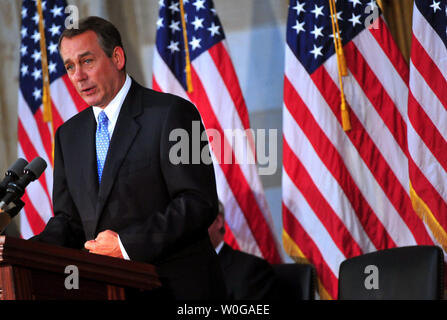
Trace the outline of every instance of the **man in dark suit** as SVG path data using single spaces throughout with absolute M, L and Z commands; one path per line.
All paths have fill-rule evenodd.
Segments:
M 207 229 L 216 216 L 218 205 L 213 166 L 202 163 L 196 164 L 187 163 L 173 164 L 169 149 L 178 142 L 171 140 L 170 134 L 175 129 L 185 130 L 191 138 L 192 123 L 198 121 L 203 132 L 200 115 L 191 103 L 173 95 L 160 93 L 142 87 L 128 76 L 125 70 L 126 58 L 119 31 L 109 22 L 96 16 L 80 20 L 78 29 L 65 30 L 59 41 L 59 50 L 69 77 L 81 97 L 91 106 L 64 123 L 56 132 L 55 143 L 53 200 L 54 214 L 41 234 L 35 236 L 35 240 L 73 248 L 85 248 L 94 253 L 155 264 L 162 282 L 163 294 L 180 299 L 205 299 L 222 298 L 225 289 L 217 258 L 209 240 Z M 207 142 L 202 142 L 203 148 Z
M 224 242 L 225 227 L 224 208 L 223 204 L 219 200 L 219 211 L 217 217 L 208 230 L 211 241 L 218 255 L 224 274 L 225 282 L 227 290 L 227 298 L 231 300 L 249 300 L 276 299 L 278 292 L 276 277 L 272 266 L 266 261 L 256 256 L 233 249 Z

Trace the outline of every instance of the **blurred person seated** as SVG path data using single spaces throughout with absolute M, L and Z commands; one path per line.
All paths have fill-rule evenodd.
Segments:
M 225 225 L 224 208 L 223 204 L 219 201 L 219 211 L 216 218 L 208 230 L 211 242 L 215 249 L 219 259 L 222 268 L 227 289 L 227 298 L 231 300 L 271 300 L 277 298 L 277 282 L 274 270 L 270 264 L 265 260 L 256 256 L 233 249 L 223 241 L 225 232 Z

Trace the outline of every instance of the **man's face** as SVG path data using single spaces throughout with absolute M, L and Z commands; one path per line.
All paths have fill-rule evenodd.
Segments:
M 116 47 L 112 57 L 108 57 L 98 43 L 98 39 L 96 33 L 91 30 L 71 38 L 63 38 L 61 45 L 61 55 L 69 77 L 77 91 L 87 104 L 91 106 L 106 107 L 119 91 L 125 80 L 125 74 L 121 71 L 124 66 L 124 53 L 120 47 Z

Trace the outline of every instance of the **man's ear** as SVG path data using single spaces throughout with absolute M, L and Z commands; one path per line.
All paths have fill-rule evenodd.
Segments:
M 114 48 L 114 50 L 112 56 L 113 61 L 117 68 L 117 69 L 121 71 L 124 67 L 126 62 L 125 59 L 126 59 L 123 48 L 118 46 Z
M 220 227 L 218 228 L 221 228 L 225 226 L 225 220 L 223 215 L 219 213 L 216 218 L 218 226 Z

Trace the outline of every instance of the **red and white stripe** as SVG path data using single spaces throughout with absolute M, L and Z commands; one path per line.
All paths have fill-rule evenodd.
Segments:
M 408 92 L 408 70 L 381 17 L 377 29 L 365 29 L 344 47 L 349 76 L 343 78 L 345 96 L 350 109 L 352 130 L 344 132 L 341 125 L 340 98 L 337 61 L 335 54 L 310 76 L 286 44 L 283 125 L 283 224 L 289 243 L 284 245 L 315 264 L 320 282 L 321 297 L 336 299 L 339 265 L 345 259 L 372 251 L 399 246 L 422 244 L 433 244 L 433 237 L 412 209 L 409 187 L 406 133 L 407 96 Z
M 242 95 L 234 68 L 225 43 L 220 42 L 193 60 L 191 67 L 193 93 L 186 92 L 167 66 L 156 49 L 154 55 L 153 88 L 159 91 L 172 93 L 189 100 L 197 106 L 208 134 L 213 137 L 211 144 L 212 148 L 218 195 L 225 207 L 226 222 L 228 227 L 228 239 L 232 239 L 234 246 L 246 252 L 260 256 L 271 262 L 279 263 L 282 259 L 273 232 L 273 223 L 256 166 L 250 159 L 255 159 L 253 138 L 251 134 L 247 109 Z M 235 135 L 236 143 L 231 143 L 234 130 L 248 133 L 248 140 L 240 136 Z M 231 163 L 227 161 L 230 155 Z
M 436 226 L 430 225 L 439 242 L 446 252 L 447 240 L 445 235 L 447 228 L 447 151 L 447 90 L 447 50 L 444 44 L 430 24 L 415 5 L 413 13 L 413 29 L 410 71 L 408 110 L 408 126 L 409 172 L 411 184 L 420 200 L 427 206 L 422 215 L 429 215 L 436 222 Z
M 21 234 L 23 238 L 27 239 L 41 232 L 49 219 L 53 216 L 52 199 L 53 175 L 53 148 L 52 144 L 53 130 L 51 124 L 43 122 L 43 106 L 33 115 L 27 103 L 23 97 L 21 91 L 19 91 L 18 106 L 18 156 L 27 159 L 29 162 L 37 156 L 41 157 L 47 162 L 48 166 L 44 173 L 37 181 L 32 183 L 27 187 L 26 192 L 23 198 L 26 204 L 20 216 Z M 54 126 L 55 130 L 64 122 L 80 111 L 87 107 L 86 103 L 80 98 L 66 75 L 52 82 L 50 87 L 50 91 L 52 102 L 52 113 Z

